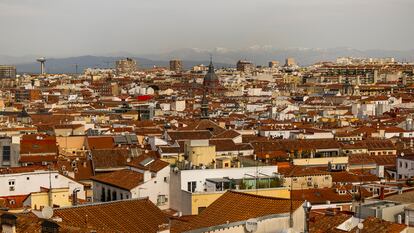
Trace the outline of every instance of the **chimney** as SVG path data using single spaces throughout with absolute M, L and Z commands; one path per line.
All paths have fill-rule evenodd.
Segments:
M 384 200 L 384 187 L 381 187 L 380 190 L 380 194 L 379 198 L 380 200 Z
M 56 222 L 48 220 L 44 220 L 41 225 L 41 233 L 58 233 L 59 231 L 59 226 Z
M 16 233 L 16 226 L 17 218 L 15 215 L 6 213 L 4 214 L 2 214 L 0 218 L 1 218 L 1 227 L 2 233 Z
M 77 198 L 78 200 L 77 195 L 77 194 L 80 190 L 81 189 L 77 188 L 73 190 L 72 197 L 72 206 L 76 206 L 77 204 Z
M 309 217 L 311 209 L 312 208 L 311 203 L 305 200 L 304 204 L 303 205 L 304 210 L 305 214 L 304 231 L 304 233 L 309 233 Z

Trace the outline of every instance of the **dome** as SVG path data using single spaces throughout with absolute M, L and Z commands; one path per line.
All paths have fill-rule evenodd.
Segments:
M 204 78 L 203 83 L 204 88 L 213 89 L 217 87 L 219 83 L 219 79 L 217 75 L 215 74 L 214 67 L 212 63 L 212 61 L 210 61 L 209 68 L 207 73 Z

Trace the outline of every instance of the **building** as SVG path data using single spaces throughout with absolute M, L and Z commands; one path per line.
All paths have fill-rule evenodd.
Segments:
M 395 178 L 402 179 L 409 179 L 413 177 L 414 177 L 414 155 L 410 155 L 404 156 L 406 155 L 399 155 L 401 156 L 397 157 L 397 166 L 396 164 L 397 171 L 397 177 Z
M 279 61 L 270 61 L 268 64 L 269 68 L 277 68 L 279 65 Z
M 212 91 L 219 87 L 220 83 L 219 78 L 216 74 L 215 71 L 212 61 L 210 61 L 210 65 L 209 63 L 207 74 L 204 77 L 203 81 L 203 85 L 204 89 L 209 90 L 207 91 Z
M 303 207 L 303 201 L 293 201 L 286 199 L 243 193 L 232 191 L 227 191 L 199 214 L 191 217 L 188 221 L 180 221 L 180 219 L 172 222 L 172 232 L 232 232 L 236 233 L 255 232 L 291 232 L 303 232 L 305 223 L 305 211 Z M 255 227 L 249 228 L 250 224 Z
M 116 73 L 119 74 L 131 73 L 135 71 L 136 71 L 137 67 L 137 63 L 134 59 L 130 58 L 125 58 L 127 59 L 124 59 L 116 61 Z
M 183 64 L 182 60 L 174 59 L 175 60 L 170 60 L 169 62 L 171 72 L 172 71 L 179 72 L 183 70 Z
M 239 60 L 236 65 L 237 70 L 243 72 L 251 72 L 254 68 L 254 66 L 252 62 L 244 60 Z
M 328 172 L 318 169 L 310 167 L 300 166 L 290 166 L 288 167 L 283 167 L 279 168 L 279 172 L 283 177 L 283 185 L 292 189 L 296 190 L 300 190 L 312 188 L 328 188 L 332 187 L 332 177 Z
M 16 78 L 16 68 L 15 66 L 1 65 L 0 66 L 0 79 L 12 79 Z
M 84 185 L 72 179 L 58 173 L 58 171 L 36 170 L 36 168 L 27 168 L 19 167 L 17 168 L 2 169 L 0 175 L 0 185 L 1 183 L 3 188 L 0 191 L 0 196 L 5 196 L 26 195 L 37 192 L 41 192 L 43 188 L 68 188 L 70 194 L 76 189 L 81 191 L 77 193 L 79 198 L 85 200 L 85 196 Z
M 202 169 L 193 169 L 187 170 L 173 169 L 170 176 L 170 208 L 180 211 L 184 214 L 196 214 L 200 212 L 228 190 L 236 190 L 240 192 L 245 192 L 260 193 L 261 195 L 274 196 L 285 198 L 290 197 L 287 189 L 279 187 L 281 185 L 277 171 L 277 166 L 260 166 L 256 167 L 230 168 Z
M 294 58 L 286 58 L 285 63 L 285 65 L 286 67 L 290 67 L 297 66 L 296 62 Z
M 14 136 L 12 137 L 0 137 L 0 166 L 3 167 L 14 167 L 18 166 L 20 150 L 20 140 L 18 136 Z
M 137 198 L 146 197 L 161 209 L 165 209 L 169 208 L 169 188 L 170 172 L 169 163 L 163 161 L 149 156 L 141 156 L 128 163 L 128 168 L 108 173 L 105 173 L 92 177 L 94 192 L 94 202 L 103 202 Z

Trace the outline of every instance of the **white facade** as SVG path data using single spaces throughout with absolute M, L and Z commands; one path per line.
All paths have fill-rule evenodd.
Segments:
M 186 103 L 185 100 L 177 100 L 171 103 L 171 110 L 180 112 L 184 111 L 186 107 Z
M 22 173 L 6 174 L 0 174 L 0 192 L 0 196 L 26 195 L 35 192 L 41 192 L 41 187 L 48 188 L 50 187 L 50 182 L 52 188 L 69 188 L 69 192 L 72 193 L 74 189 L 78 188 L 80 191 L 77 196 L 81 199 L 85 199 L 85 193 L 84 186 L 76 181 L 64 176 L 60 174 L 56 171 L 35 171 L 33 172 Z
M 204 192 L 206 185 L 206 181 L 207 179 L 228 177 L 230 179 L 237 179 L 248 178 L 254 176 L 275 176 L 278 171 L 277 166 L 260 166 L 256 167 L 231 168 L 217 169 L 203 169 L 187 170 L 171 171 L 171 179 L 175 179 L 174 183 L 179 185 L 172 188 L 171 192 L 181 193 L 181 190 L 188 190 L 188 183 L 195 182 L 195 188 L 194 192 Z
M 145 170 L 145 171 L 131 167 L 128 168 L 132 170 L 144 174 L 144 181 L 140 184 L 130 190 L 123 189 L 115 186 L 99 182 L 94 180 L 93 183 L 94 202 L 109 201 L 136 198 L 148 197 L 150 201 L 157 205 L 161 209 L 169 209 L 169 194 L 170 168 L 171 167 L 167 166 L 156 173 Z M 101 194 L 105 191 L 105 195 Z
M 411 156 L 411 158 L 398 157 L 397 160 L 397 178 L 400 179 L 407 179 L 413 177 L 414 177 L 414 160 Z

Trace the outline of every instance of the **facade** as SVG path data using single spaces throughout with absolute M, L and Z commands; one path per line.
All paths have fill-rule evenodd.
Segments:
M 15 66 L 1 65 L 0 66 L 0 79 L 15 79 L 16 77 L 16 68 Z
M 35 171 L 16 173 L 12 173 L 0 174 L 0 185 L 5 188 L 0 189 L 0 196 L 26 195 L 32 193 L 41 191 L 42 187 L 47 188 L 51 187 L 52 188 L 68 188 L 70 194 L 76 189 L 80 190 L 78 193 L 78 198 L 85 200 L 85 192 L 83 184 L 62 175 L 57 171 L 47 171 L 41 170 L 39 171 Z
M 227 190 L 235 190 L 243 192 L 253 192 L 253 190 L 259 191 L 264 194 L 273 195 L 284 198 L 286 194 L 283 188 L 279 189 L 279 183 L 277 171 L 277 166 L 260 166 L 258 167 L 226 168 L 185 170 L 173 169 L 170 176 L 170 198 L 171 208 L 181 211 L 184 214 L 193 214 L 204 208 Z
M 245 72 L 249 72 L 253 71 L 254 67 L 253 63 L 249 61 L 243 60 L 239 60 L 236 65 L 238 71 Z
M 103 202 L 148 197 L 150 201 L 162 209 L 169 209 L 169 193 L 170 171 L 169 164 L 160 160 L 156 160 L 150 157 L 138 162 L 130 162 L 128 169 L 120 170 L 105 174 L 98 175 L 92 178 L 93 182 L 94 196 L 93 198 L 94 202 Z
M 297 66 L 296 62 L 294 58 L 286 58 L 285 62 L 285 66 L 288 67 Z
M 270 61 L 268 64 L 269 68 L 277 68 L 279 65 L 279 61 Z
M 134 59 L 130 58 L 125 58 L 127 59 L 124 59 L 116 61 L 115 65 L 116 73 L 119 74 L 131 73 L 136 71 L 137 67 L 137 63 Z
M 182 60 L 174 59 L 175 60 L 170 60 L 169 63 L 170 69 L 171 71 L 180 72 L 183 70 L 183 64 Z
M 20 144 L 20 140 L 17 136 L 13 136 L 11 137 L 0 137 L 0 163 L 1 167 L 15 167 L 19 166 Z

